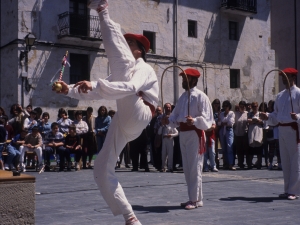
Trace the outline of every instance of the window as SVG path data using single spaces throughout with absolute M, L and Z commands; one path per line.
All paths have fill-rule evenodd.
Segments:
M 70 72 L 70 83 L 73 84 L 77 83 L 78 81 L 87 80 L 89 81 L 90 79 L 89 66 L 89 59 L 88 55 L 82 54 L 75 54 L 71 53 L 70 56 L 70 65 L 71 63 Z
M 70 23 L 70 33 L 71 35 L 82 36 L 88 36 L 88 21 L 87 4 L 87 0 L 70 0 L 69 3 Z
M 230 69 L 230 88 L 240 88 L 240 70 L 238 69 Z
M 189 20 L 188 21 L 188 37 L 192 37 L 197 38 L 197 21 Z
M 149 53 L 155 53 L 156 49 L 155 48 L 155 32 L 145 31 L 143 31 L 143 35 L 149 40 L 150 44 L 150 48 Z
M 238 40 L 238 24 L 237 22 L 229 21 L 229 40 Z

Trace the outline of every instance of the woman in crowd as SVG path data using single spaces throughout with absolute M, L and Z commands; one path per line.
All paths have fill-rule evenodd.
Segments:
M 106 135 L 107 132 L 111 121 L 111 118 L 108 114 L 107 108 L 104 106 L 100 106 L 98 110 L 98 116 L 95 121 L 95 129 L 97 144 L 97 153 L 99 153 L 102 148 Z
M 248 112 L 246 110 L 246 102 L 244 101 L 240 101 L 238 107 L 239 105 L 239 111 L 236 111 L 235 114 L 234 132 L 235 136 L 234 137 L 236 146 L 236 150 L 238 159 L 238 165 L 240 169 L 244 169 L 244 158 L 246 154 L 246 162 L 248 166 L 252 166 L 252 163 L 250 162 L 251 158 L 249 155 L 248 148 L 248 135 L 247 130 L 248 132 L 247 120 L 247 116 Z
M 13 118 L 9 120 L 9 124 L 12 125 L 15 135 L 20 134 L 20 133 L 23 128 L 23 126 L 25 118 L 26 118 L 22 108 L 19 104 L 14 104 L 11 106 L 10 113 L 12 117 Z
M 222 127 L 220 127 L 219 136 L 220 140 L 223 154 L 223 158 L 224 164 L 223 168 L 226 169 L 233 170 L 237 170 L 234 166 L 234 159 L 233 150 L 232 148 L 234 135 L 233 132 L 233 127 L 235 120 L 235 115 L 233 111 L 231 111 L 232 106 L 229 100 L 227 100 L 223 102 L 222 107 L 222 111 L 223 112 L 219 113 L 218 120 L 218 125 Z
M 263 125 L 264 125 L 263 121 L 259 118 L 258 103 L 256 102 L 252 102 L 251 106 L 252 110 L 248 115 L 248 124 L 249 126 L 248 131 L 249 149 L 251 157 L 251 165 L 252 163 L 253 155 L 257 155 L 257 159 L 256 166 L 257 169 L 261 169 L 262 165 L 263 144 Z M 252 167 L 248 165 L 250 170 Z
M 4 116 L 8 117 L 7 116 L 3 107 L 0 106 L 0 118 L 4 117 Z
M 219 168 L 219 162 L 218 149 L 219 131 L 220 126 L 218 124 L 218 116 L 221 111 L 221 103 L 219 99 L 215 99 L 214 101 L 213 99 L 212 105 L 213 113 L 216 126 L 215 129 L 214 134 L 215 132 L 215 160 L 216 168 L 220 169 Z

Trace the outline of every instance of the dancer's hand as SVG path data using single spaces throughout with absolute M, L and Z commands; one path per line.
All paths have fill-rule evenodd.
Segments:
M 84 80 L 84 81 L 77 82 L 74 86 L 74 88 L 78 86 L 78 92 L 81 93 L 88 93 L 88 91 L 92 91 L 92 87 L 91 82 L 87 81 Z
M 53 85 L 52 90 L 59 94 L 63 94 L 67 95 L 69 91 L 69 88 L 67 84 L 63 81 L 56 81 L 56 83 L 59 83 L 62 87 L 62 88 L 60 91 L 56 91 L 55 89 Z
M 298 118 L 297 114 L 295 113 L 289 113 L 291 114 L 291 118 L 294 120 L 297 120 Z
M 194 120 L 193 117 L 189 116 L 186 116 L 186 122 L 188 126 L 192 126 L 194 124 Z

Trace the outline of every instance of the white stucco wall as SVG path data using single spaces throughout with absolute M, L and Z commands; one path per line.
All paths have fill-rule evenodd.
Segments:
M 207 86 L 208 96 L 211 100 L 218 98 L 222 101 L 228 99 L 235 103 L 241 100 L 262 102 L 262 82 L 265 74 L 275 67 L 275 53 L 270 48 L 270 0 L 264 0 L 258 1 L 258 14 L 253 15 L 253 19 L 229 13 L 221 12 L 219 0 L 202 1 L 194 0 L 181 0 L 178 7 L 178 55 L 179 65 L 185 69 L 191 65 L 202 73 L 206 71 L 207 83 L 203 84 L 203 76 L 199 79 L 198 86 L 202 91 Z M 49 81 L 61 66 L 61 59 L 65 52 L 89 55 L 91 81 L 100 78 L 105 78 L 108 74 L 108 63 L 101 42 L 84 40 L 76 38 L 68 38 L 58 39 L 59 30 L 57 25 L 58 15 L 69 10 L 69 1 L 53 0 L 18 0 L 17 27 L 10 27 L 11 31 L 17 31 L 17 38 L 22 39 L 31 31 L 37 38 L 37 42 L 28 55 L 28 74 L 36 88 L 24 94 L 24 105 L 31 103 L 35 107 L 39 106 L 56 118 L 58 108 L 63 107 L 70 109 L 85 109 L 89 106 L 93 107 L 95 111 L 103 104 L 110 109 L 116 109 L 115 102 L 103 100 L 93 101 L 79 101 L 53 93 L 49 85 Z M 167 56 L 163 59 L 149 56 L 148 61 L 156 72 L 160 83 L 161 76 L 165 68 L 172 65 L 173 47 L 173 0 L 152 1 L 148 0 L 114 0 L 109 3 L 111 19 L 121 24 L 123 32 L 140 33 L 144 30 L 156 32 L 156 55 Z M 1 100 L 4 92 L 10 91 L 17 94 L 18 98 L 11 97 L 0 103 L 6 107 L 10 106 L 9 101 L 21 101 L 21 80 L 20 75 L 24 69 L 18 64 L 20 52 L 25 47 L 20 43 L 18 49 L 15 44 L 5 50 L 10 60 L 13 76 L 17 79 L 13 79 L 1 90 Z M 163 85 L 164 93 L 164 102 L 174 102 L 173 72 L 171 68 L 166 74 Z M 241 88 L 235 89 L 229 89 L 229 68 L 240 69 Z M 239 41 L 233 41 L 228 39 L 228 20 L 239 22 Z M 268 80 L 266 87 L 265 99 L 269 100 L 274 98 L 276 82 L 273 74 Z M 187 23 L 188 19 L 197 21 L 197 38 L 187 37 Z M 1 77 L 7 76 L 8 64 L 2 64 Z M 69 83 L 69 68 L 66 67 L 63 80 Z M 182 93 L 181 80 L 179 78 L 179 93 Z M 102 51 L 91 50 L 90 47 L 102 49 Z M 12 15 L 3 23 L 8 24 Z M 74 45 L 78 47 L 70 48 L 65 45 Z M 96 15 L 95 11 L 91 11 L 90 15 Z M 14 38 L 5 36 L 7 40 Z M 61 45 L 51 45 L 52 43 Z

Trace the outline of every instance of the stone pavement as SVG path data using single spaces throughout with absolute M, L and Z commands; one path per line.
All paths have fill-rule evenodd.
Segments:
M 226 225 L 259 224 L 268 225 L 299 224 L 299 216 L 300 200 L 285 200 L 278 198 L 278 194 L 283 193 L 283 180 L 282 171 L 268 171 L 264 166 L 262 170 L 247 170 L 227 171 L 221 170 L 217 173 L 203 173 L 203 184 L 204 206 L 190 211 L 182 209 L 178 204 L 187 200 L 187 191 L 183 173 L 160 173 L 151 168 L 149 173 L 141 172 L 133 172 L 124 168 L 118 169 L 116 173 L 128 199 L 131 204 L 137 216 L 143 225 L 178 225 L 185 224 Z M 64 224 L 89 225 L 93 224 L 102 225 L 124 224 L 122 215 L 114 217 L 101 196 L 93 179 L 93 170 L 82 170 L 77 172 L 51 172 L 39 174 L 35 172 L 26 172 L 36 177 L 36 192 L 41 192 L 36 197 L 36 225 L 57 225 Z

